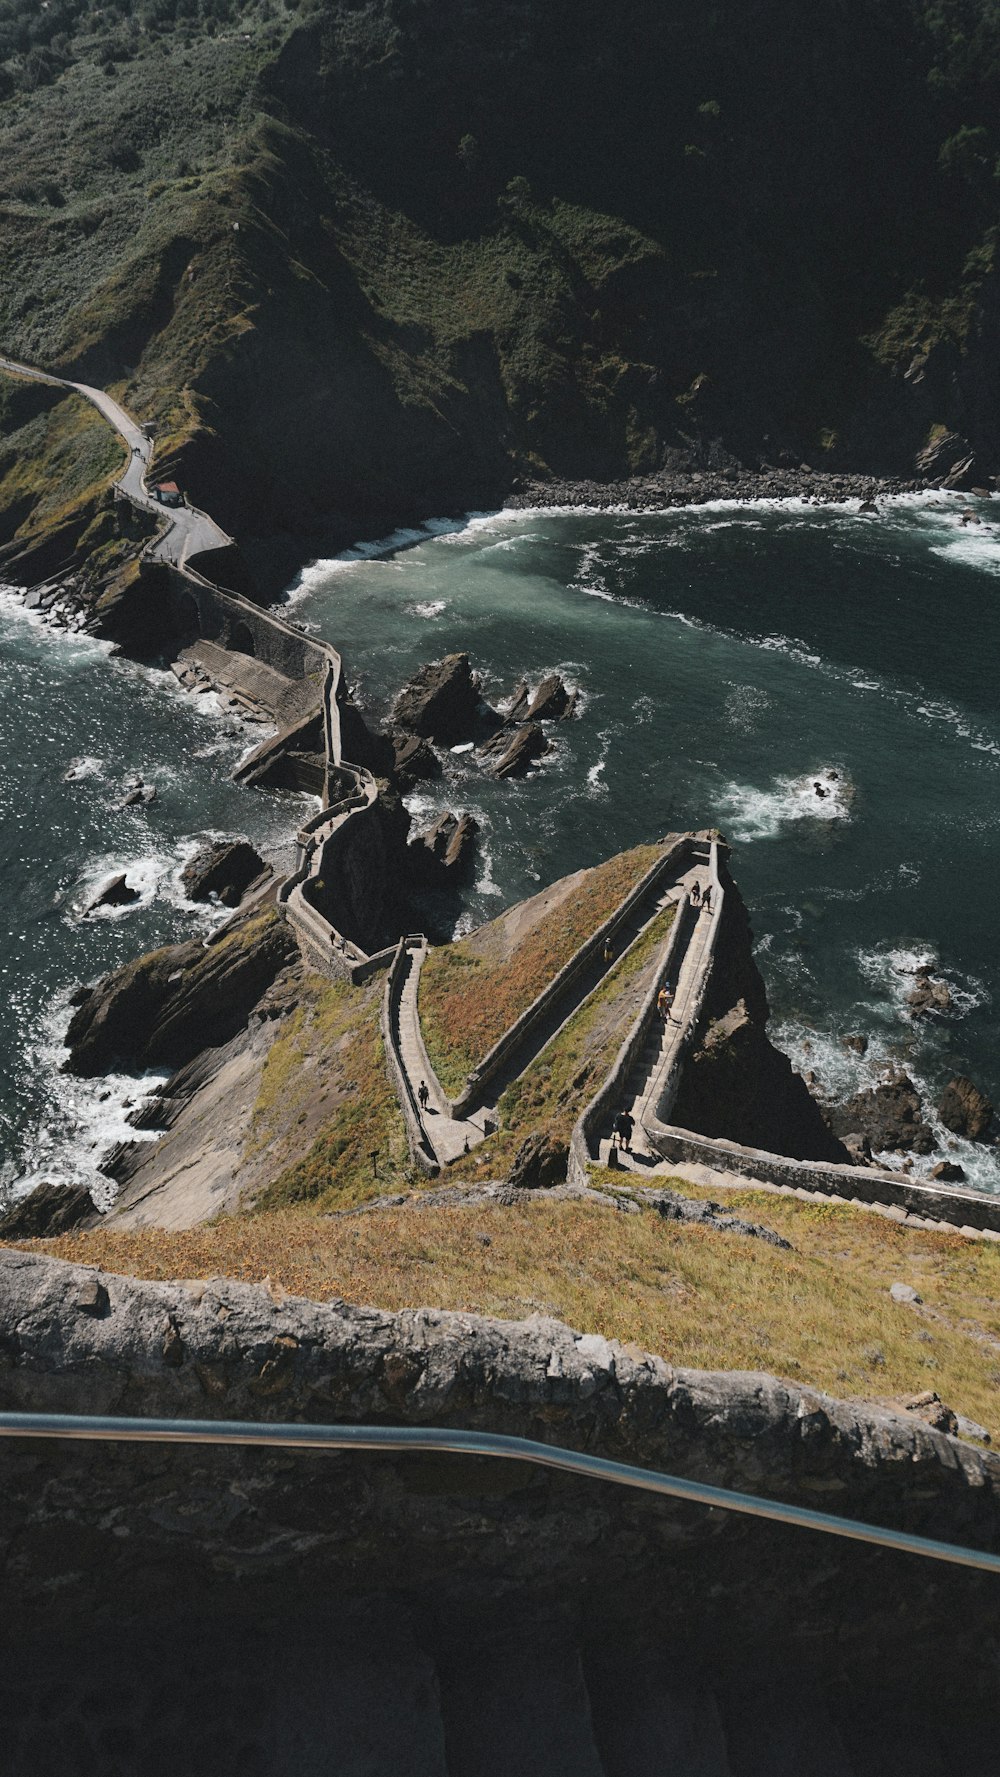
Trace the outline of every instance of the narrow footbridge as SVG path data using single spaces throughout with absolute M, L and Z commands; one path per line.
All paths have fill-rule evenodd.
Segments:
M 315 903 L 315 887 L 329 846 L 352 816 L 372 809 L 378 795 L 372 773 L 343 759 L 340 715 L 343 669 L 340 653 L 329 643 L 306 636 L 293 625 L 235 591 L 221 587 L 193 565 L 196 558 L 235 548 L 234 541 L 208 514 L 188 504 L 166 508 L 147 485 L 155 447 L 150 433 L 107 391 L 46 372 L 0 354 L 0 372 L 74 392 L 92 403 L 129 448 L 128 462 L 115 484 L 116 494 L 157 518 L 159 531 L 143 552 L 144 559 L 162 564 L 180 574 L 193 590 L 206 589 L 231 617 L 233 626 L 251 623 L 257 632 L 270 631 L 279 643 L 294 644 L 294 656 L 301 658 L 303 675 L 316 678 L 321 698 L 324 759 L 323 808 L 300 832 L 297 870 L 279 887 L 278 898 L 311 962 L 333 974 L 356 980 L 389 961 L 391 950 L 373 958 L 337 931 Z

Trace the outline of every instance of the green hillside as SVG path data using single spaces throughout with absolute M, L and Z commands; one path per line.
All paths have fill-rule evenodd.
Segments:
M 985 472 L 997 469 L 995 256 L 1000 191 L 1000 4 L 964 0 L 833 0 L 789 7 L 786 0 L 626 0 L 612 11 L 595 0 L 334 0 L 298 7 L 267 0 L 155 0 L 90 8 L 73 0 L 0 0 L 0 342 L 6 349 L 122 387 L 137 411 L 159 423 L 165 456 L 224 524 L 242 533 L 345 527 L 498 496 L 518 473 L 603 477 L 659 468 L 677 450 L 905 472 L 936 427 L 967 435 Z M 0 504 L 0 542 L 12 529 Z

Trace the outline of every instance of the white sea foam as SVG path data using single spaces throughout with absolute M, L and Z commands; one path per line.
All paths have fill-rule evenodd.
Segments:
M 960 973 L 942 964 L 933 948 L 917 943 L 902 943 L 894 945 L 858 950 L 855 958 L 862 977 L 878 989 L 899 1016 L 912 1020 L 912 1010 L 907 1000 L 914 987 L 918 973 L 928 972 L 932 980 L 944 982 L 949 991 L 951 1004 L 946 1011 L 937 1013 L 936 1018 L 958 1019 L 990 1001 L 991 996 L 984 982 L 972 975 Z
M 828 766 L 796 777 L 779 777 L 766 789 L 734 783 L 725 786 L 716 800 L 716 807 L 731 838 L 743 843 L 777 837 L 785 826 L 805 821 L 825 824 L 849 822 L 855 787 L 842 769 Z
M 405 607 L 406 614 L 415 616 L 425 619 L 432 619 L 444 612 L 447 607 L 447 601 L 443 599 L 437 599 L 416 603 Z
M 105 768 L 105 761 L 97 756 L 84 755 L 73 759 L 63 775 L 63 782 L 70 783 L 82 781 L 87 779 L 101 776 Z

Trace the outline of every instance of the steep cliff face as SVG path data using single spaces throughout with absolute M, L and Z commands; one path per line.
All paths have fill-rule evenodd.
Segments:
M 642 0 L 610 28 L 601 0 L 424 4 L 377 0 L 273 17 L 227 0 L 230 29 L 163 11 L 155 39 L 133 32 L 116 5 L 87 21 L 74 3 L 59 10 L 60 49 L 24 83 L 23 48 L 1 41 L 0 143 L 0 336 L 9 350 L 124 386 L 128 401 L 159 426 L 161 461 L 240 538 L 267 537 L 274 576 L 289 533 L 357 534 L 404 514 L 493 501 L 520 475 L 604 478 L 654 470 L 677 460 L 811 463 L 913 474 L 920 451 L 946 434 L 958 439 L 973 482 L 1000 469 L 995 181 L 1000 24 L 994 8 L 884 0 L 861 16 L 819 5 L 792 30 L 781 2 L 658 5 Z M 0 535 L 23 523 L 23 507 L 0 491 Z M 46 34 L 45 19 L 31 8 L 23 32 Z
M 767 1037 L 768 1005 L 765 985 L 753 956 L 749 917 L 737 885 L 727 873 L 725 910 L 713 975 L 700 1031 L 686 1062 L 670 1121 L 683 1128 L 800 1159 L 846 1161 L 851 1157 L 828 1128 L 804 1081 Z

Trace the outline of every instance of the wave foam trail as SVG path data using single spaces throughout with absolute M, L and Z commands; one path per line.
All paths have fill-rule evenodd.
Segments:
M 804 821 L 835 823 L 849 821 L 856 787 L 840 768 L 824 767 L 817 771 L 794 777 L 778 777 L 768 789 L 734 783 L 724 786 L 716 805 L 731 838 L 742 843 L 777 837 L 786 825 Z

